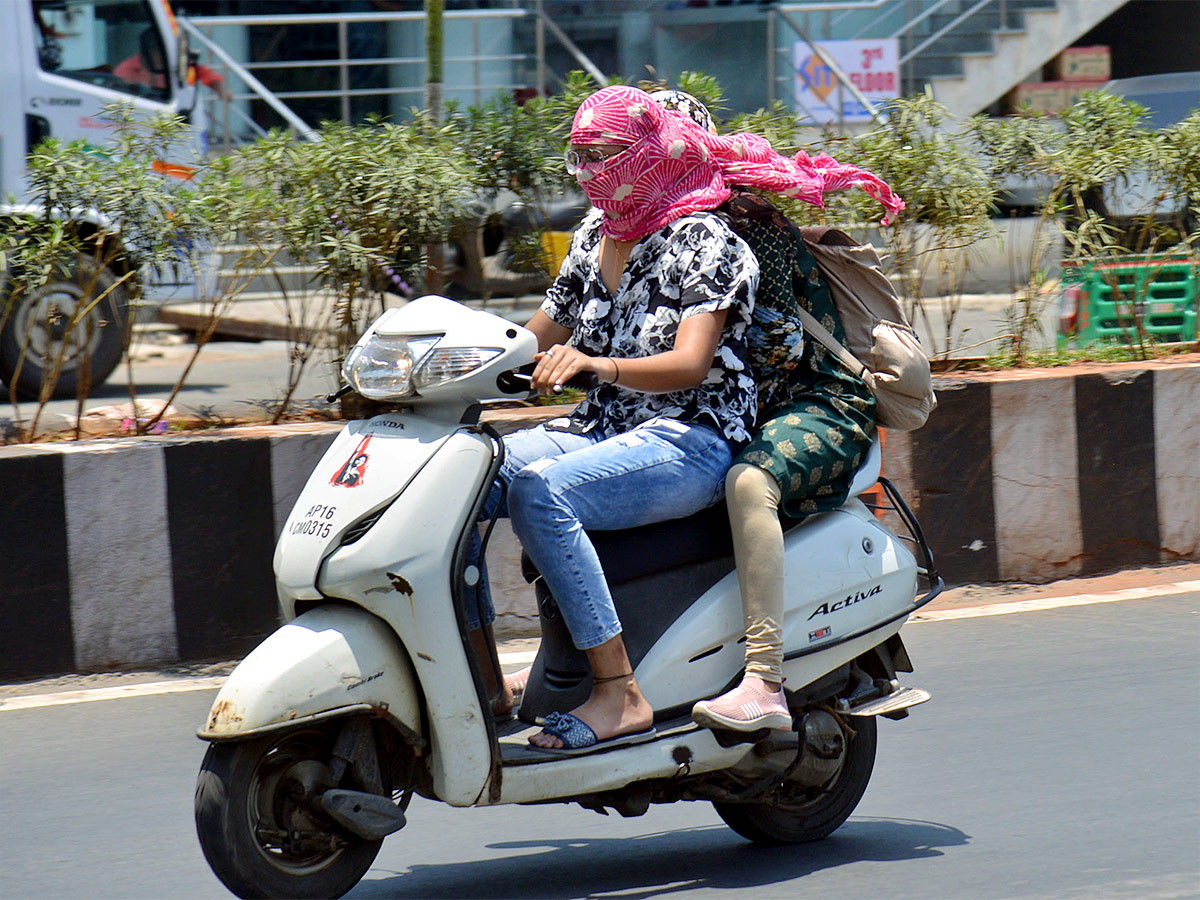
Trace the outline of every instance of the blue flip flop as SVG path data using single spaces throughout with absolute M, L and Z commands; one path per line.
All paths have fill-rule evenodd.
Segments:
M 653 727 L 643 732 L 624 734 L 600 741 L 591 727 L 577 717 L 569 713 L 551 712 L 544 718 L 543 733 L 559 738 L 566 745 L 561 748 L 549 748 L 533 747 L 544 752 L 569 756 L 586 754 L 649 741 L 656 737 L 656 731 Z

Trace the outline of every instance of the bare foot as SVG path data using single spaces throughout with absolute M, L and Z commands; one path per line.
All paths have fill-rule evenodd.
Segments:
M 599 742 L 621 735 L 638 733 L 649 729 L 653 723 L 653 711 L 641 693 L 632 674 L 604 682 L 594 683 L 592 693 L 585 703 L 570 713 L 587 724 L 596 735 Z M 541 732 L 528 738 L 531 744 L 546 749 L 561 749 L 564 745 L 563 741 L 556 736 Z

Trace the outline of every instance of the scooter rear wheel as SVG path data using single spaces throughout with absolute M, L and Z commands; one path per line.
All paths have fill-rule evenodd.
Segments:
M 303 801 L 306 783 L 311 783 L 313 767 L 322 767 L 329 761 L 333 735 L 325 729 L 311 728 L 239 742 L 210 744 L 199 772 L 195 796 L 195 820 L 201 847 L 212 869 L 229 890 L 243 898 L 337 898 L 352 888 L 366 874 L 383 842 L 366 840 L 349 832 Z
M 849 739 L 842 767 L 831 784 L 815 798 L 810 799 L 805 789 L 786 782 L 766 798 L 757 802 L 737 803 L 714 801 L 714 807 L 725 823 L 741 836 L 758 844 L 781 845 L 814 841 L 825 837 L 841 826 L 853 811 L 864 794 L 873 769 L 877 744 L 877 724 L 874 716 L 850 720 L 856 734 Z

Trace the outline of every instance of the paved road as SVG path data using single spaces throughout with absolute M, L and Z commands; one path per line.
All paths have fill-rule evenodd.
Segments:
M 756 850 L 727 830 L 704 803 L 657 807 L 640 819 L 603 818 L 577 808 L 559 806 L 456 810 L 417 800 L 407 830 L 387 840 L 375 867 L 350 896 L 363 898 L 804 897 L 873 898 L 1177 898 L 1200 897 L 1200 594 L 992 617 L 913 623 L 904 632 L 918 670 L 910 682 L 930 688 L 935 697 L 903 722 L 882 721 L 876 774 L 854 817 L 830 839 L 806 847 Z M 203 863 L 192 829 L 191 804 L 195 773 L 205 748 L 190 735 L 211 702 L 211 690 L 134 699 L 0 712 L 0 896 L 7 898 L 199 898 L 228 896 Z
M 203 348 L 173 405 L 182 412 L 203 415 L 211 419 L 253 417 L 271 401 L 278 401 L 285 395 L 288 379 L 288 345 L 282 341 L 215 341 Z M 194 345 L 162 344 L 148 342 L 140 345 L 134 354 L 133 379 L 139 398 L 167 398 L 193 353 Z M 335 389 L 336 383 L 329 362 L 315 356 L 305 368 L 294 397 L 297 401 L 313 401 Z M 84 406 L 85 410 L 129 402 L 128 371 L 123 362 L 104 384 L 94 390 Z M 47 404 L 46 412 L 52 415 L 75 416 L 77 409 L 75 400 L 57 400 Z M 28 422 L 34 413 L 34 404 L 24 402 L 21 406 L 22 417 Z M 13 418 L 12 406 L 0 409 L 0 416 Z

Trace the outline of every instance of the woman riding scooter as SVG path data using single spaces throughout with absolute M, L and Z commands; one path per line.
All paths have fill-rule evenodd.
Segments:
M 577 647 L 585 651 L 594 677 L 591 697 L 575 711 L 548 715 L 544 732 L 530 739 L 537 747 L 569 751 L 651 738 L 653 714 L 633 676 L 608 586 L 586 529 L 615 530 L 688 515 L 721 499 L 723 479 L 734 454 L 748 439 L 757 402 L 743 343 L 757 277 L 757 264 L 747 246 L 714 215 L 695 215 L 686 184 L 657 183 L 661 170 L 677 171 L 658 126 L 670 120 L 642 91 L 620 88 L 603 90 L 584 103 L 575 119 L 566 164 L 597 208 L 585 218 L 543 306 L 526 326 L 538 337 L 540 353 L 532 378 L 535 388 L 548 393 L 580 373 L 591 372 L 600 381 L 570 417 L 507 437 L 501 476 L 514 530 L 553 592 Z M 497 489 L 484 514 L 502 500 Z
M 744 677 L 737 687 L 715 699 L 695 704 L 693 719 L 708 727 L 749 733 L 763 728 L 790 729 L 793 722 L 782 692 L 784 578 L 781 512 L 796 521 L 843 505 L 854 474 L 870 446 L 875 431 L 874 398 L 862 379 L 848 370 L 818 342 L 804 341 L 796 307 L 799 302 L 841 342 L 845 339 L 835 305 L 815 260 L 778 210 L 760 196 L 739 189 L 719 210 L 754 250 L 760 265 L 760 279 L 749 343 L 759 394 L 758 426 L 753 442 L 742 450 L 726 478 L 726 495 L 746 628 Z M 652 95 L 659 103 L 715 133 L 715 125 L 707 109 L 688 93 L 660 90 Z M 890 191 L 878 194 L 891 216 L 904 206 Z

